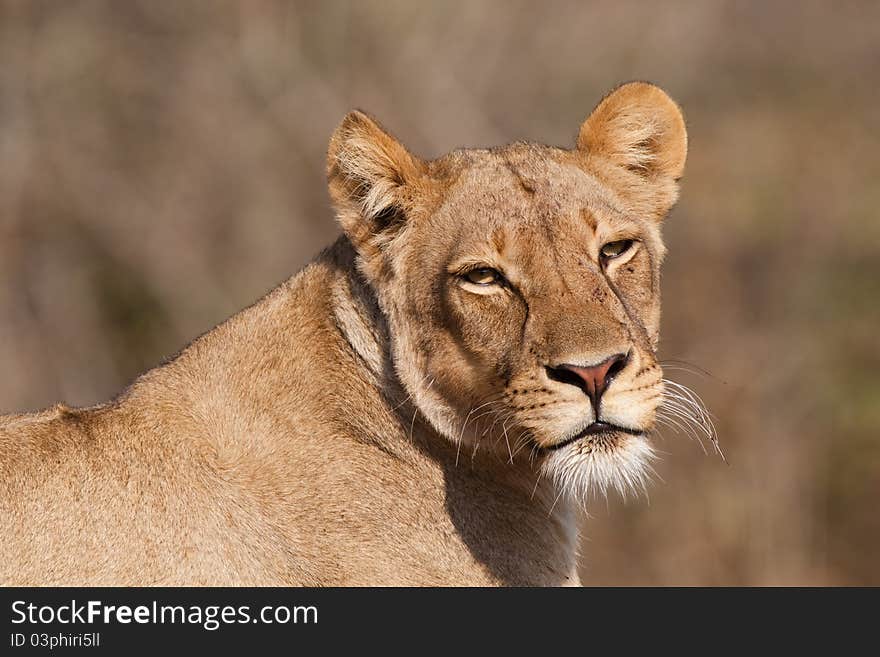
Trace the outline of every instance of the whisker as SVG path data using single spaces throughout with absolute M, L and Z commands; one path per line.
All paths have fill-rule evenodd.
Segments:
M 692 409 L 682 405 L 676 400 L 668 399 L 664 401 L 663 410 L 669 418 L 674 417 L 683 421 L 690 429 L 698 431 L 704 435 L 706 432 L 706 428 L 693 413 Z
M 658 410 L 657 424 L 661 426 L 667 427 L 678 433 L 686 435 L 691 440 L 703 444 L 692 430 L 675 419 L 660 414 Z
M 409 438 L 411 443 L 413 440 L 413 436 L 415 420 L 418 413 L 418 406 L 414 404 L 414 410 L 412 418 L 410 425 Z M 433 377 L 427 386 L 426 391 L 429 390 L 435 381 Z
M 704 454 L 708 454 L 708 453 L 702 440 L 698 434 L 687 424 L 682 425 L 681 423 L 668 417 L 664 419 L 669 427 L 673 428 L 678 433 L 683 433 L 692 441 L 696 442 L 700 447 Z
M 511 465 L 513 462 L 513 454 L 511 448 L 510 442 L 508 438 L 507 427 L 507 423 L 510 418 L 502 424 L 502 429 L 509 456 L 510 461 Z
M 534 499 L 534 497 L 536 493 L 543 473 L 539 470 L 537 474 L 537 479 L 536 477 L 535 485 L 531 494 L 530 499 Z
M 412 399 L 413 395 L 412 393 L 408 393 L 402 401 L 395 405 L 391 410 L 394 412 L 400 408 L 410 400 Z M 419 383 L 419 388 L 430 376 L 430 374 L 424 374 Z
M 688 387 L 680 383 L 665 378 L 661 380 L 664 385 L 663 399 L 658 410 L 658 424 L 673 425 L 678 428 L 693 436 L 697 430 L 705 436 L 712 444 L 715 450 L 726 464 L 726 459 L 720 447 L 717 430 L 713 419 L 700 395 Z M 702 442 L 697 434 L 697 438 L 702 446 Z
M 672 359 L 661 359 L 658 362 L 664 370 L 669 369 L 676 369 L 680 371 L 684 371 L 695 375 L 721 381 L 716 376 L 707 370 L 689 361 L 674 358 Z
M 717 432 L 712 419 L 701 397 L 687 387 L 677 383 L 669 381 L 674 387 L 682 392 L 687 398 L 699 416 L 703 425 L 705 426 L 708 438 L 717 444 Z

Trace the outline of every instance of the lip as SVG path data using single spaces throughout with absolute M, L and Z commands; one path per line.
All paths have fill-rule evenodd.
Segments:
M 599 421 L 600 422 L 594 422 L 573 436 L 565 440 L 545 448 L 546 449 L 555 451 L 589 436 L 608 434 L 622 433 L 639 436 L 644 434 L 643 431 Z

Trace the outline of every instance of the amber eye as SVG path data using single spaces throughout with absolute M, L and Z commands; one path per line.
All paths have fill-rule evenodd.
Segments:
M 608 243 L 603 246 L 600 251 L 601 257 L 605 260 L 613 259 L 618 257 L 629 251 L 635 240 L 627 239 L 629 240 L 620 240 Z
M 462 276 L 466 281 L 475 285 L 485 286 L 496 285 L 502 282 L 503 278 L 500 273 L 493 269 L 489 268 L 479 268 L 465 272 Z

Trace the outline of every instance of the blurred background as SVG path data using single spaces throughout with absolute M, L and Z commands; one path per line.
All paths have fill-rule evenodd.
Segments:
M 329 135 L 348 109 L 357 106 L 375 115 L 416 153 L 431 158 L 458 146 L 491 146 L 522 139 L 570 146 L 581 122 L 604 93 L 623 80 L 646 79 L 662 85 L 684 106 L 692 146 L 680 202 L 667 222 L 662 357 L 683 366 L 667 374 L 699 392 L 713 413 L 729 466 L 680 434 L 667 433 L 657 445 L 665 453 L 649 498 L 594 502 L 584 526 L 582 577 L 586 584 L 743 585 L 880 584 L 880 75 L 880 3 L 872 2 L 370 2 L 0 2 L 0 412 L 34 409 L 62 400 L 80 406 L 108 399 L 136 376 L 295 272 L 337 234 L 324 185 L 324 153 Z

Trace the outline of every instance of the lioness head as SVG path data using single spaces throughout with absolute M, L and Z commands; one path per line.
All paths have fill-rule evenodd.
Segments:
M 343 228 L 358 254 L 358 266 L 374 290 L 388 324 L 393 365 L 407 392 L 437 431 L 460 446 L 497 448 L 507 460 L 530 457 L 577 497 L 612 484 L 624 489 L 640 482 L 652 452 L 645 434 L 653 428 L 664 385 L 656 357 L 660 312 L 661 221 L 675 201 L 688 147 L 681 109 L 659 88 L 643 82 L 620 86 L 600 102 L 581 127 L 573 150 L 519 142 L 502 148 L 457 150 L 434 161 L 421 161 L 362 112 L 350 112 L 333 135 L 328 154 L 329 187 Z

